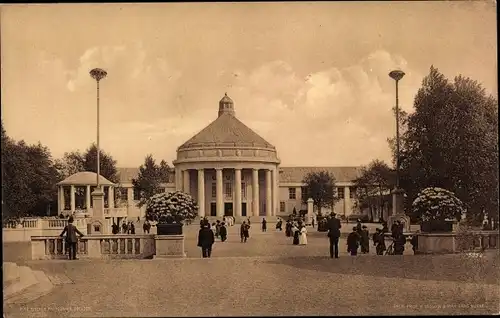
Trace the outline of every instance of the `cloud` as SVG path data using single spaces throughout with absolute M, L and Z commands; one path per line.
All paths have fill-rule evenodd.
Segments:
M 390 70 L 398 68 L 404 69 L 407 75 L 401 83 L 401 103 L 403 109 L 410 110 L 414 95 L 418 90 L 422 76 L 409 68 L 407 60 L 379 49 L 360 60 L 357 64 L 342 68 L 332 68 L 318 71 L 302 77 L 297 75 L 290 64 L 283 61 L 274 61 L 261 66 L 249 73 L 240 75 L 237 82 L 238 88 L 232 97 L 235 102 L 237 116 L 271 142 L 277 147 L 284 164 L 293 165 L 354 165 L 365 164 L 375 158 L 390 161 L 390 154 L 386 139 L 394 134 L 395 120 L 391 111 L 395 98 L 394 82 L 387 76 Z

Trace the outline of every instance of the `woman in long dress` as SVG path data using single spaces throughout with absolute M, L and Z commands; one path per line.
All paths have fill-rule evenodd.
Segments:
M 291 231 L 292 231 L 293 239 L 293 245 L 297 245 L 299 244 L 299 240 L 300 232 L 298 226 L 295 224 L 293 224 Z
M 301 226 L 299 231 L 300 231 L 299 241 L 299 245 L 307 245 L 307 230 L 305 226 Z

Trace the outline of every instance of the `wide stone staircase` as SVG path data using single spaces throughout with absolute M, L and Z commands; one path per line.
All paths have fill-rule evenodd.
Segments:
M 20 266 L 15 263 L 7 262 L 3 262 L 3 297 L 4 305 L 17 304 L 23 304 L 34 300 L 50 292 L 54 287 L 54 285 L 50 278 L 43 271 L 33 270 L 27 266 Z

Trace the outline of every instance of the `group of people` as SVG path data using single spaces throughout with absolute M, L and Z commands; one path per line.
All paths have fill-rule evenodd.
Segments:
M 131 221 L 127 221 L 129 222 L 124 221 L 121 226 L 121 230 L 122 234 L 135 234 L 135 226 L 133 222 Z M 119 234 L 120 232 L 120 226 L 116 223 L 113 222 L 112 226 L 112 234 Z M 148 233 L 151 226 L 149 223 Z
M 227 239 L 227 231 L 226 222 L 224 221 L 217 220 L 211 224 L 206 217 L 200 220 L 200 228 L 198 236 L 198 242 L 197 246 L 202 249 L 202 258 L 210 258 L 211 256 L 213 244 L 214 244 L 217 237 L 221 242 L 225 242 Z
M 307 245 L 307 230 L 305 225 L 301 220 L 297 221 L 291 220 L 287 220 L 285 227 L 285 235 L 288 237 L 293 237 L 292 245 Z

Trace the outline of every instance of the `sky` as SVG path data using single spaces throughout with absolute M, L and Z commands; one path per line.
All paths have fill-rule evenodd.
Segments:
M 176 148 L 217 118 L 218 103 L 226 91 L 233 100 L 237 117 L 276 147 L 283 166 L 364 166 L 374 159 L 392 162 L 387 139 L 395 134 L 395 119 L 391 110 L 395 103 L 395 83 L 387 74 L 394 69 L 401 69 L 407 74 L 400 82 L 400 108 L 412 112 L 413 99 L 432 64 L 450 79 L 460 74 L 479 80 L 487 91 L 497 96 L 497 61 L 496 6 L 493 1 L 465 2 L 386 2 L 199 3 L 2 5 L 0 19 L 1 35 L 1 102 L 4 127 L 10 137 L 30 143 L 40 142 L 50 148 L 54 158 L 61 158 L 66 151 L 85 150 L 96 138 L 96 82 L 88 75 L 91 68 L 104 68 L 109 74 L 100 84 L 101 147 L 115 158 L 119 167 L 139 167 L 148 153 L 170 163 L 176 158 Z

